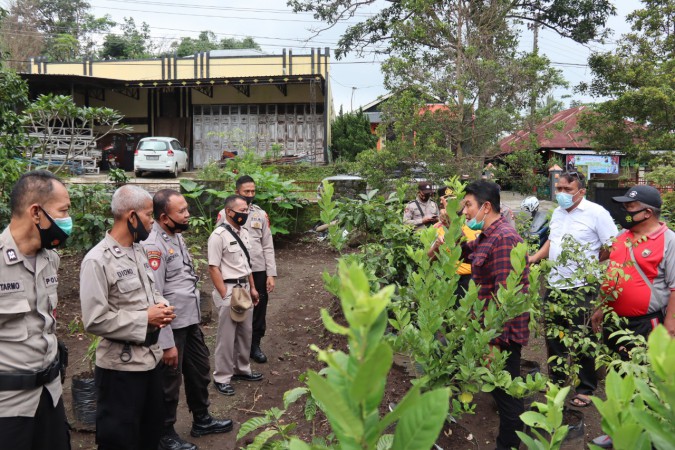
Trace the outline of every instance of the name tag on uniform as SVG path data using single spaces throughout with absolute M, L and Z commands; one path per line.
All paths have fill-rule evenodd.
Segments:
M 23 292 L 25 290 L 23 284 L 21 280 L 15 281 L 0 281 L 0 294 L 5 293 Z
M 133 269 L 129 268 L 130 269 L 126 269 L 118 271 L 117 270 L 116 276 L 117 274 L 118 279 L 122 279 L 131 278 L 135 276 L 135 273 Z
M 233 241 L 228 244 L 230 245 L 236 245 L 238 244 L 237 241 Z
M 49 287 L 54 285 L 58 285 L 58 276 L 56 275 L 52 276 L 49 276 L 45 278 L 45 283 L 46 287 Z

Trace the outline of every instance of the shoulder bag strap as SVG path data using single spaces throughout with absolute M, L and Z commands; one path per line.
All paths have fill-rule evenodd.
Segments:
M 642 278 L 648 286 L 649 287 L 652 292 L 653 290 L 653 285 L 649 280 L 637 262 L 635 257 L 634 254 L 632 246 L 632 242 L 631 241 L 629 247 L 629 252 L 632 260 L 637 271 Z
M 221 224 L 221 226 L 228 230 L 233 237 L 235 238 L 246 257 L 250 268 L 252 267 L 251 264 L 250 256 L 246 247 L 236 232 L 235 233 L 229 225 L 230 224 L 223 223 L 225 224 Z
M 416 200 L 414 200 L 415 203 L 420 213 L 423 218 L 425 217 L 425 215 L 418 201 Z

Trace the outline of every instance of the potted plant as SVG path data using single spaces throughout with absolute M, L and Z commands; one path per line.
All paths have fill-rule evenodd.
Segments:
M 72 406 L 73 414 L 76 422 L 82 425 L 82 428 L 86 430 L 95 425 L 96 421 L 96 391 L 94 377 L 94 370 L 96 355 L 96 349 L 100 341 L 100 337 L 85 332 L 83 323 L 80 317 L 76 317 L 69 325 L 69 330 L 89 342 L 85 354 L 81 360 L 87 364 L 88 370 L 74 375 L 71 379 Z

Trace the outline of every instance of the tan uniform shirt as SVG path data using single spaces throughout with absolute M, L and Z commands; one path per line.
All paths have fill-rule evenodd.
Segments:
M 25 372 L 36 372 L 50 366 L 57 356 L 57 339 L 55 335 L 56 322 L 54 313 L 57 303 L 58 270 L 60 259 L 54 250 L 39 250 L 36 256 L 35 269 L 19 251 L 8 227 L 0 234 L 0 325 L 0 372 L 10 373 Z M 42 386 L 34 389 L 15 391 L 0 391 L 0 417 L 34 417 L 37 409 L 42 391 Z M 60 377 L 45 385 L 55 407 L 62 394 L 62 388 Z
M 80 275 L 80 295 L 84 326 L 87 331 L 103 338 L 96 351 L 96 366 L 106 369 L 125 371 L 147 371 L 153 369 L 161 359 L 162 353 L 158 344 L 148 347 L 137 345 L 131 345 L 131 359 L 127 362 L 123 362 L 120 357 L 125 344 L 110 341 L 109 339 L 139 343 L 144 342 L 149 331 L 147 308 L 156 303 L 168 303 L 155 289 L 153 275 L 144 251 L 140 244 L 134 244 L 132 248 L 125 249 L 107 233 L 105 238 L 89 251 L 83 260 Z
M 404 211 L 403 224 L 412 225 L 417 229 L 423 227 L 422 220 L 427 217 L 438 216 L 440 213 L 437 204 L 431 199 L 426 202 L 423 202 L 418 198 L 410 202 L 406 206 Z
M 266 272 L 267 276 L 277 276 L 274 248 L 269 218 L 265 211 L 255 204 L 251 204 L 249 215 L 244 227 L 248 231 L 251 245 L 250 255 L 252 268 L 253 272 Z M 219 212 L 216 225 L 217 226 L 225 222 L 225 211 L 224 209 Z
M 160 348 L 165 350 L 175 346 L 172 330 L 184 328 L 201 322 L 200 304 L 200 293 L 197 287 L 199 279 L 194 270 L 192 258 L 181 234 L 177 233 L 172 236 L 165 232 L 156 221 L 148 238 L 141 243 L 146 252 L 149 264 L 154 273 L 155 287 L 160 294 L 175 307 L 176 318 L 167 326 L 160 331 L 159 342 Z
M 209 238 L 208 243 L 208 264 L 219 268 L 224 279 L 234 279 L 248 277 L 251 273 L 251 269 L 249 265 L 245 254 L 242 250 L 237 241 L 227 229 L 223 226 L 218 226 L 213 232 Z M 241 240 L 249 251 L 251 247 L 247 230 L 243 226 L 238 231 L 230 225 L 231 229 L 238 234 Z

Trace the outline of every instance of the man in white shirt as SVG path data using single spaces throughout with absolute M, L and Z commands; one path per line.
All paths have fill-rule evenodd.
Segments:
M 539 251 L 530 257 L 530 263 L 535 263 L 548 257 L 555 264 L 549 275 L 548 281 L 549 285 L 545 299 L 546 322 L 547 332 L 546 340 L 549 357 L 557 357 L 549 363 L 549 377 L 558 384 L 564 384 L 569 376 L 562 361 L 566 362 L 569 352 L 562 339 L 573 329 L 576 336 L 591 335 L 590 324 L 590 316 L 592 312 L 592 303 L 597 293 L 597 286 L 588 284 L 586 278 L 578 276 L 580 267 L 578 261 L 602 261 L 607 259 L 612 239 L 619 233 L 608 211 L 601 206 L 585 199 L 586 190 L 584 175 L 578 172 L 566 172 L 561 174 L 556 187 L 556 199 L 559 205 L 554 211 L 551 219 L 549 238 Z M 580 365 L 579 376 L 579 383 L 576 387 L 576 395 L 571 399 L 572 406 L 583 407 L 591 405 L 589 397 L 597 386 L 597 378 L 595 368 L 595 358 L 581 350 L 575 360 Z M 576 256 L 570 260 L 560 257 L 566 249 L 564 241 L 573 239 L 583 250 L 583 258 Z M 564 301 L 567 309 L 577 310 L 576 314 L 562 316 L 554 311 L 555 305 L 549 303 L 561 302 L 561 296 L 567 297 Z M 569 252 L 578 250 L 567 248 Z

